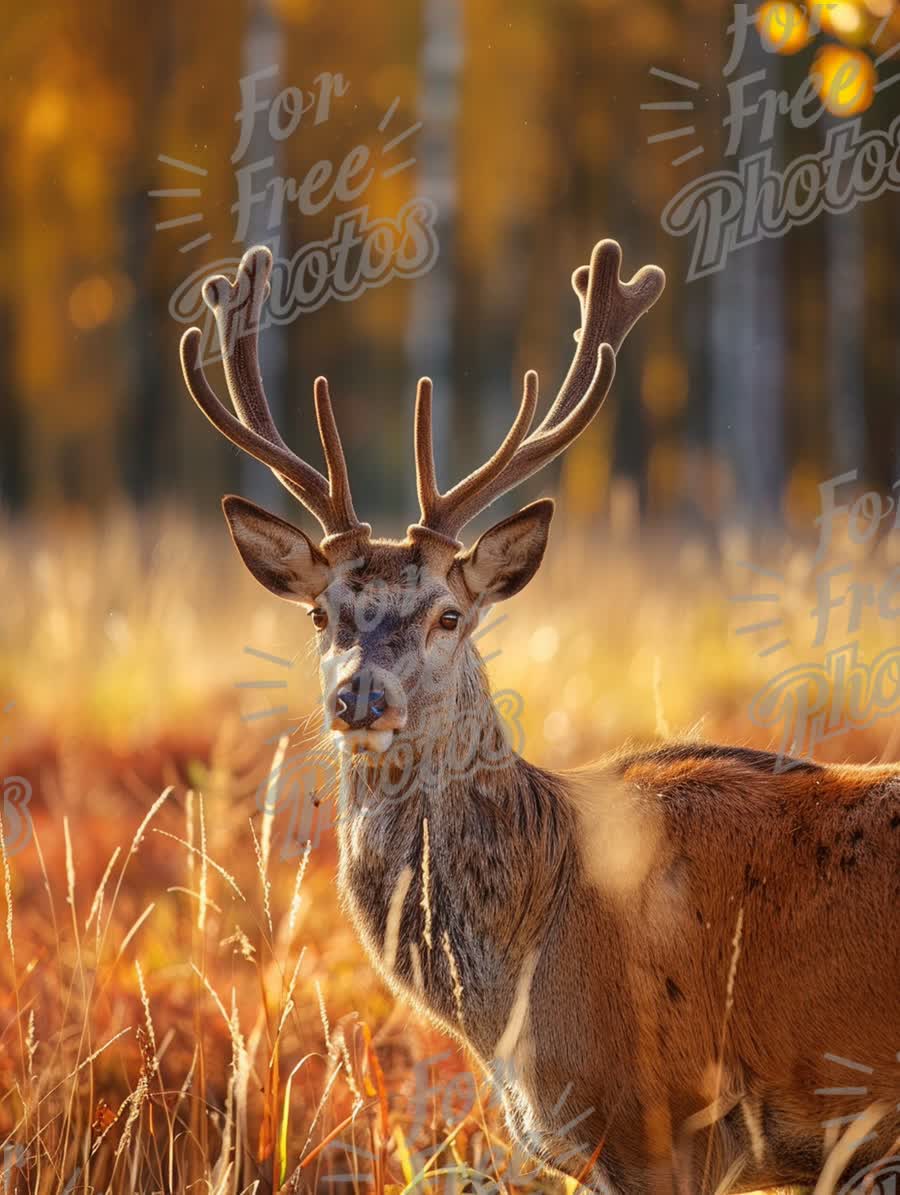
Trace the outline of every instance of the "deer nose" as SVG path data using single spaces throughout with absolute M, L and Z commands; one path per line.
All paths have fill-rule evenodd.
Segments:
M 346 723 L 350 729 L 360 729 L 370 726 L 385 714 L 387 706 L 384 688 L 372 688 L 371 678 L 364 674 L 356 674 L 348 685 L 340 689 L 336 696 L 336 716 Z

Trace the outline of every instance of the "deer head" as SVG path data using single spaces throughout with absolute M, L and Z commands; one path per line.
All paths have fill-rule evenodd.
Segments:
M 466 478 L 441 494 L 435 475 L 431 429 L 432 383 L 425 377 L 419 382 L 415 410 L 415 457 L 420 516 L 403 541 L 377 539 L 355 514 L 344 455 L 325 378 L 314 381 L 314 404 L 328 477 L 290 451 L 276 428 L 266 400 L 258 363 L 258 327 L 273 261 L 267 248 L 252 248 L 242 259 L 233 285 L 222 275 L 208 279 L 202 294 L 215 317 L 233 415 L 207 384 L 200 360 L 201 330 L 190 328 L 181 341 L 181 359 L 187 387 L 201 410 L 230 441 L 263 463 L 319 522 L 324 536 L 317 542 L 298 528 L 241 497 L 227 496 L 223 510 L 239 554 L 254 577 L 274 594 L 308 609 L 318 638 L 325 722 L 345 750 L 383 753 L 402 732 L 410 740 L 474 703 L 482 669 L 471 635 L 482 612 L 521 590 L 532 579 L 543 558 L 554 506 L 550 498 L 534 502 L 489 529 L 468 549 L 459 538 L 464 527 L 491 503 L 547 465 L 585 430 L 603 403 L 615 374 L 616 354 L 630 329 L 659 297 L 666 279 L 658 266 L 645 266 L 627 284 L 620 280 L 621 248 L 607 239 L 595 246 L 589 266 L 578 268 L 571 279 L 581 304 L 582 322 L 571 367 L 556 398 L 538 426 L 531 430 L 539 398 L 536 372 L 526 372 L 519 410 L 498 450 Z

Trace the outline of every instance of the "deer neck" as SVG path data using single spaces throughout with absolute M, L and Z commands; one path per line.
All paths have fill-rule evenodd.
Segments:
M 527 763 L 509 745 L 509 729 L 495 707 L 480 658 L 470 646 L 470 660 L 430 721 L 431 733 L 411 742 L 405 768 L 346 760 L 342 777 L 338 830 L 341 886 L 371 957 L 392 984 L 418 1000 L 489 1059 L 508 1021 L 520 975 L 532 962 L 555 906 L 567 898 L 572 824 L 560 779 Z

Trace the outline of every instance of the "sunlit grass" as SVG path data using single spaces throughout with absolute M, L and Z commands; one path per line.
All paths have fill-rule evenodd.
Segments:
M 512 1189 L 551 1190 L 550 1179 L 516 1174 L 523 1160 L 512 1154 L 490 1088 L 458 1049 L 394 1001 L 372 972 L 335 898 L 333 835 L 325 828 L 306 857 L 295 807 L 279 808 L 267 826 L 262 795 L 281 735 L 292 752 L 315 740 L 317 685 L 306 616 L 262 592 L 241 568 L 219 523 L 203 526 L 171 514 L 143 522 L 122 511 L 97 536 L 86 521 L 9 527 L 0 550 L 0 709 L 15 700 L 0 726 L 0 776 L 15 772 L 31 781 L 35 839 L 4 861 L 0 966 L 0 1157 L 19 1164 L 21 1191 L 232 1191 L 276 1189 L 286 1177 L 296 1190 L 328 1189 L 333 1176 L 353 1172 L 356 1190 L 463 1190 L 470 1171 Z M 527 756 L 555 767 L 583 762 L 626 739 L 690 734 L 767 746 L 768 734 L 750 722 L 745 707 L 754 691 L 791 663 L 811 661 L 849 638 L 837 617 L 826 645 L 810 645 L 811 586 L 816 569 L 809 546 L 774 542 L 757 551 L 737 537 L 640 543 L 629 535 L 589 537 L 559 527 L 541 575 L 521 597 L 488 613 L 481 642 L 495 688 L 520 694 Z M 760 615 L 758 604 L 735 600 L 773 584 L 744 566 L 759 558 L 783 577 L 778 602 L 792 645 L 774 658 L 759 658 L 767 633 L 735 633 Z M 896 757 L 888 720 L 828 744 L 834 758 Z M 860 629 L 868 657 L 890 644 L 894 623 L 868 616 Z M 855 576 L 879 580 L 891 566 L 888 544 L 867 560 L 855 551 Z

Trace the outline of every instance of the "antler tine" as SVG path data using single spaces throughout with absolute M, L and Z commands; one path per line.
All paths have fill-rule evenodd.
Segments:
M 603 338 L 617 352 L 634 323 L 655 303 L 665 285 L 665 274 L 659 267 L 652 265 L 642 267 L 626 285 L 619 276 L 622 257 L 621 247 L 613 240 L 604 240 L 594 247 L 591 265 L 578 267 L 572 277 L 572 284 L 580 300 L 583 322 L 592 270 L 596 261 L 597 269 L 596 275 L 598 308 L 597 317 L 605 330 Z M 617 306 L 612 302 L 616 296 L 620 301 Z M 579 339 L 581 333 L 576 331 L 575 338 Z
M 328 472 L 328 485 L 330 499 L 339 523 L 346 528 L 360 527 L 353 505 L 345 457 L 333 410 L 327 379 L 321 376 L 314 381 L 314 398 L 318 429 Z
M 419 380 L 417 387 L 414 423 L 414 440 L 417 492 L 421 514 L 421 525 L 431 527 L 437 519 L 440 496 L 436 480 L 433 446 L 432 413 L 433 384 L 430 378 L 424 377 Z
M 495 500 L 547 465 L 567 448 L 585 429 L 599 410 L 611 386 L 615 373 L 616 358 L 610 346 L 604 343 L 599 352 L 593 377 L 581 401 L 556 426 L 546 426 L 546 420 L 520 444 L 508 463 L 494 473 L 485 475 L 480 485 L 467 490 L 465 497 L 448 513 L 441 530 L 446 534 L 456 536 L 462 528 Z
M 460 482 L 444 495 L 442 500 L 448 511 L 456 510 L 478 493 L 493 475 L 499 474 L 512 459 L 524 440 L 531 426 L 536 409 L 539 391 L 538 374 L 533 370 L 528 370 L 524 377 L 522 397 L 517 415 L 504 440 L 491 458 L 466 478 Z
M 627 283 L 622 282 L 620 276 L 622 249 L 616 241 L 608 239 L 598 243 L 593 250 L 589 266 L 577 268 L 572 277 L 572 283 L 580 302 L 583 326 L 576 334 L 577 348 L 568 374 L 553 404 L 542 421 L 538 431 L 557 425 L 582 398 L 593 374 L 600 345 L 606 342 L 617 354 L 628 333 L 637 321 L 656 301 L 665 286 L 665 275 L 658 266 L 645 266 Z
M 238 419 L 224 406 L 207 381 L 200 359 L 202 334 L 199 328 L 190 328 L 185 332 L 180 345 L 181 364 L 187 388 L 195 402 L 214 426 L 232 443 L 275 471 L 283 481 L 328 531 L 331 523 L 327 481 L 317 470 L 303 461 L 281 444 L 270 442 Z
M 288 449 L 272 418 L 262 380 L 258 354 L 258 335 L 263 302 L 269 291 L 272 262 L 271 252 L 265 246 L 256 246 L 246 252 L 239 263 L 234 283 L 222 274 L 207 279 L 202 288 L 202 297 L 213 314 L 216 325 L 229 397 L 241 423 L 254 431 L 265 440 Z M 277 479 L 296 497 L 303 501 L 309 493 L 300 491 L 288 476 L 276 472 Z M 326 479 L 322 478 L 322 487 L 327 487 Z
M 444 494 L 439 493 L 435 477 L 431 425 L 432 384 L 429 378 L 420 379 L 416 407 L 416 449 L 417 483 L 421 512 L 421 525 L 452 537 L 452 528 L 457 520 L 457 513 L 478 497 L 484 486 L 510 462 L 524 440 L 532 424 L 538 400 L 539 385 L 537 372 L 529 369 L 524 376 L 523 393 L 518 412 L 505 438 L 493 455 L 475 471 Z
M 616 354 L 632 326 L 657 300 L 665 284 L 664 272 L 656 266 L 644 266 L 627 284 L 620 281 L 621 248 L 614 240 L 604 240 L 594 247 L 589 266 L 578 268 L 571 280 L 581 303 L 582 325 L 571 367 L 558 394 L 539 426 L 527 436 L 537 399 L 537 375 L 528 373 L 521 409 L 506 439 L 493 457 L 445 495 L 439 495 L 433 485 L 429 506 L 422 500 L 422 525 L 452 538 L 486 506 L 552 461 L 588 426 L 602 404 L 615 376 Z
M 272 256 L 265 246 L 257 246 L 247 251 L 239 264 L 234 283 L 223 275 L 212 276 L 203 284 L 202 297 L 212 312 L 216 323 L 227 388 L 234 408 L 242 423 L 252 428 L 269 440 L 285 445 L 273 420 L 265 393 L 258 358 L 258 336 L 262 306 L 270 287 Z
M 237 418 L 223 405 L 207 381 L 201 363 L 201 334 L 199 328 L 188 329 L 181 341 L 181 358 L 186 384 L 195 402 L 222 434 L 247 453 L 271 468 L 280 482 L 296 496 L 319 521 L 327 537 L 357 531 L 368 534 L 371 529 L 358 521 L 353 507 L 346 464 L 325 378 L 317 379 L 314 390 L 317 420 L 328 472 L 328 479 L 288 448 L 277 429 L 266 398 L 258 362 L 259 319 L 273 262 L 269 250 L 261 246 L 247 251 L 239 265 L 234 284 L 222 275 L 209 278 L 203 288 L 203 297 L 215 317 L 228 389 Z

